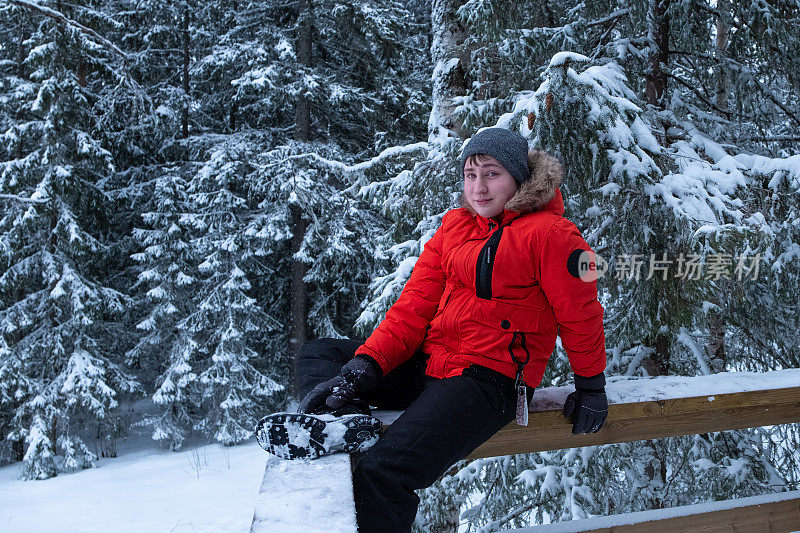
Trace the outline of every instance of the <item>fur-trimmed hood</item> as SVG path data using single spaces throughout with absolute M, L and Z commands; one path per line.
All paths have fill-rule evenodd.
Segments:
M 505 210 L 516 212 L 522 215 L 542 209 L 556 197 L 556 191 L 563 181 L 563 166 L 557 158 L 544 151 L 538 150 L 531 150 L 528 154 L 528 167 L 530 171 L 530 178 L 521 185 L 516 193 L 505 206 Z M 468 210 L 474 217 L 476 214 L 462 192 L 461 199 L 461 206 Z

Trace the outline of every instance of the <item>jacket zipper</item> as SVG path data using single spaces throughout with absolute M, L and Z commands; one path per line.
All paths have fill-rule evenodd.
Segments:
M 504 227 L 501 226 L 489 237 L 479 253 L 476 270 L 476 297 L 489 300 L 492 298 L 492 288 L 491 284 L 492 278 L 493 265 L 496 258 L 496 254 Z

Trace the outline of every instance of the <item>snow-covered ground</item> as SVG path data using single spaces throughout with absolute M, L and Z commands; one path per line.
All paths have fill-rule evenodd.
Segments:
M 140 441 L 121 445 L 119 458 L 98 460 L 98 468 L 58 476 L 44 481 L 17 481 L 20 463 L 0 468 L 0 531 L 17 533 L 52 532 L 66 533 L 77 532 L 247 532 L 250 526 L 267 455 L 255 442 L 228 448 L 217 445 L 188 448 L 178 453 L 158 450 L 150 443 Z

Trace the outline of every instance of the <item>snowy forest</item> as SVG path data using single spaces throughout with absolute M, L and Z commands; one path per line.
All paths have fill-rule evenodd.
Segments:
M 482 127 L 500 126 L 520 131 L 534 148 L 547 150 L 563 161 L 565 214 L 610 267 L 597 283 L 605 313 L 607 376 L 694 376 L 729 371 L 766 371 L 800 367 L 800 2 L 796 0 L 623 0 L 530 2 L 523 0 L 296 0 L 290 1 L 0 0 L 0 464 L 20 463 L 21 479 L 39 480 L 90 467 L 100 457 L 116 457 L 118 443 L 133 431 L 146 431 L 160 447 L 178 451 L 190 437 L 232 446 L 252 439 L 254 423 L 266 413 L 293 407 L 292 362 L 304 340 L 322 337 L 366 338 L 397 297 L 426 241 L 458 199 L 462 185 L 458 157 L 463 143 Z M 800 427 L 796 424 L 461 462 L 421 495 L 418 531 L 450 531 L 454 523 L 484 531 L 800 489 Z M 573 375 L 558 343 L 541 386 L 569 384 Z

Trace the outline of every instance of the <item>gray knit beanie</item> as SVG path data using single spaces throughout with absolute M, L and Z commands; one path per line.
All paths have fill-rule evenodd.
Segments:
M 468 157 L 478 154 L 485 154 L 493 157 L 508 170 L 519 186 L 528 179 L 530 175 L 527 162 L 528 156 L 528 142 L 520 133 L 499 127 L 493 127 L 482 130 L 475 134 L 465 146 L 461 155 L 461 161 L 462 173 Z

